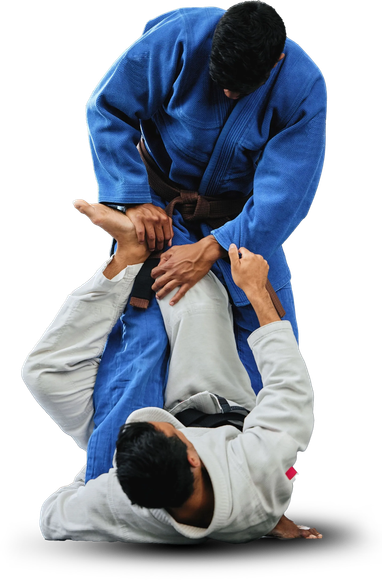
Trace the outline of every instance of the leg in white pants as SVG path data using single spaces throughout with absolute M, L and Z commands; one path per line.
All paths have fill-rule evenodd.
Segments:
M 251 387 L 249 376 L 239 358 L 234 335 L 231 309 L 226 291 L 213 273 L 209 272 L 205 277 L 189 290 L 177 304 L 170 306 L 169 302 L 176 292 L 177 288 L 159 302 L 171 348 L 169 372 L 165 398 L 165 407 L 169 408 L 192 395 L 206 390 L 218 394 L 251 410 L 255 406 L 256 397 Z

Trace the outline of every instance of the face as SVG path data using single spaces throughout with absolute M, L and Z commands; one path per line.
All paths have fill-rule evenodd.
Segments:
M 269 77 L 271 75 L 267 75 L 267 78 L 262 82 L 252 89 L 248 90 L 244 92 L 232 91 L 228 89 L 223 89 L 225 96 L 226 96 L 231 99 L 236 100 L 240 98 L 248 95 L 254 92 L 259 88 L 264 85 L 266 81 Z
M 258 84 L 252 88 L 248 89 L 244 92 L 234 91 L 232 91 L 228 89 L 223 89 L 225 96 L 226 96 L 231 99 L 236 100 L 240 98 L 248 95 L 254 92 L 259 88 L 265 84 L 266 80 L 268 80 L 270 74 L 269 72 L 264 80 L 264 81 Z
M 231 99 L 236 100 L 240 98 L 241 94 L 238 92 L 231 91 L 227 89 L 224 89 L 224 92 L 225 96 Z

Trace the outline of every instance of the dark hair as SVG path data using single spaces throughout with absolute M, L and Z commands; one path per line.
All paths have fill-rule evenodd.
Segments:
M 168 437 L 148 422 L 134 422 L 123 425 L 120 430 L 116 447 L 117 476 L 123 490 L 127 495 L 132 503 L 143 507 L 150 508 L 179 507 L 189 498 L 193 491 L 194 477 L 187 459 L 187 445 L 176 436 Z
M 209 69 L 211 78 L 222 88 L 246 94 L 252 92 L 267 80 L 273 67 L 277 62 L 283 50 L 286 39 L 286 30 L 282 20 L 273 7 L 259 1 L 250 1 L 237 4 L 228 9 L 218 23 L 213 38 Z

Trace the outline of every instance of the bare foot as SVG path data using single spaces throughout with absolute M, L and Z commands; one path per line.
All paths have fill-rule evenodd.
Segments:
M 94 224 L 102 228 L 120 243 L 125 242 L 129 244 L 134 243 L 132 244 L 138 243 L 134 226 L 129 218 L 121 212 L 111 208 L 102 204 L 90 204 L 84 200 L 75 200 L 73 203 L 74 207 L 80 212 L 86 215 L 92 222 Z
M 87 216 L 94 224 L 102 228 L 114 238 L 117 242 L 117 250 L 113 260 L 103 272 L 106 278 L 111 279 L 120 271 L 128 265 L 143 263 L 147 259 L 150 254 L 146 244 L 139 244 L 137 237 L 135 227 L 129 218 L 121 212 L 101 204 L 90 204 L 83 200 L 76 200 L 72 203 L 76 209 Z
M 306 539 L 322 539 L 322 535 L 314 528 L 307 528 L 304 526 L 298 526 L 292 521 L 287 518 L 283 515 L 276 526 L 267 536 L 269 536 L 284 540 L 289 539 L 303 538 Z

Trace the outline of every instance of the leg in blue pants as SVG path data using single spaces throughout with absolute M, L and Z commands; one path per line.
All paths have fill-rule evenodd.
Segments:
M 93 395 L 93 401 L 95 412 L 94 418 L 95 428 L 89 440 L 87 451 L 87 464 L 86 481 L 108 471 L 111 467 L 117 439 L 120 427 L 124 424 L 129 414 L 137 409 L 152 406 L 163 407 L 164 391 L 167 375 L 168 351 L 168 341 L 161 314 L 157 301 L 153 298 L 147 311 L 138 310 L 128 304 L 123 314 L 109 336 L 102 358 L 98 372 Z
M 93 396 L 95 428 L 89 440 L 87 451 L 87 464 L 86 481 L 107 472 L 112 466 L 112 461 L 120 427 L 124 424 L 130 413 L 137 409 L 152 406 L 163 408 L 164 399 L 163 395 L 167 377 L 168 357 L 168 340 L 159 307 L 154 297 L 147 310 L 137 309 L 128 304 L 124 313 L 113 329 L 108 339 L 98 371 Z M 198 240 L 197 234 L 198 228 L 193 230 L 185 226 L 179 213 L 177 222 L 174 228 L 175 236 L 173 241 L 174 245 L 193 243 Z M 159 197 L 157 205 L 165 205 Z

